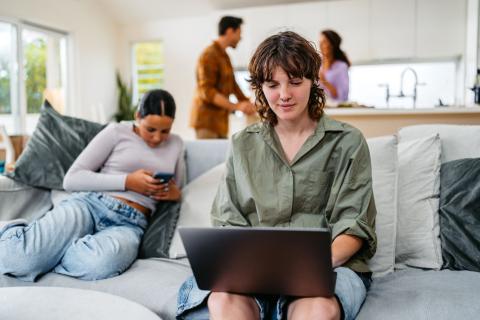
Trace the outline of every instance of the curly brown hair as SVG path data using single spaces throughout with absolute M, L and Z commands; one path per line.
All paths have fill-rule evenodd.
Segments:
M 311 119 L 317 121 L 321 118 L 325 104 L 325 97 L 324 90 L 319 87 L 319 72 L 321 63 L 321 59 L 313 44 L 295 32 L 285 31 L 269 37 L 259 45 L 251 59 L 248 68 L 250 75 L 249 81 L 255 93 L 256 99 L 255 103 L 257 111 L 262 120 L 274 126 L 278 123 L 277 117 L 269 106 L 262 89 L 263 82 L 272 80 L 272 74 L 276 67 L 280 67 L 288 74 L 289 78 L 306 78 L 311 80 L 312 82 L 308 104 L 308 113 Z

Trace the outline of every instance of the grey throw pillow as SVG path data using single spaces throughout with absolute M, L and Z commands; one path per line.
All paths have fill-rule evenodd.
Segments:
M 179 216 L 180 208 L 180 202 L 166 201 L 162 201 L 157 204 L 157 208 L 151 217 L 149 224 L 144 234 L 140 248 L 138 257 L 141 259 L 156 257 L 163 258 L 169 258 L 169 249 Z
M 467 270 L 480 272 L 480 159 L 479 157 L 474 159 L 462 159 L 448 162 L 443 164 L 441 168 L 440 207 L 439 211 L 440 219 L 440 235 L 442 247 L 442 254 L 444 262 L 443 268 L 458 270 Z
M 52 107 L 46 100 L 41 109 L 39 121 L 25 149 L 16 163 L 14 172 L 7 174 L 13 179 L 28 185 L 42 188 L 62 190 L 64 176 L 76 158 L 87 145 L 94 136 L 104 128 L 104 125 L 85 120 L 61 115 L 52 108 Z

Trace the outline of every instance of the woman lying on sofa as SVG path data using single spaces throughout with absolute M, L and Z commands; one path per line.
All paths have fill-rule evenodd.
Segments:
M 354 319 L 365 298 L 370 279 L 367 261 L 374 254 L 376 247 L 374 224 L 376 212 L 372 190 L 370 155 L 365 139 L 357 129 L 329 118 L 323 112 L 325 99 L 323 91 L 317 85 L 319 78 L 320 58 L 314 47 L 305 39 L 293 32 L 283 32 L 268 38 L 258 47 L 249 64 L 250 80 L 256 94 L 258 112 L 263 121 L 247 128 L 233 136 L 231 151 L 227 161 L 227 173 L 218 190 L 212 209 L 212 220 L 215 225 L 295 227 L 309 227 L 330 228 L 332 235 L 332 263 L 337 274 L 335 297 L 329 298 L 321 297 L 299 298 L 281 296 L 243 295 L 221 292 L 200 291 L 192 276 L 183 284 L 179 293 L 177 314 L 180 319 L 194 319 L 209 312 L 211 319 L 330 319 Z
M 0 274 L 7 274 L 26 281 L 34 281 L 38 275 L 51 271 L 85 280 L 97 280 L 115 276 L 125 271 L 136 259 L 138 250 L 149 216 L 158 201 L 169 200 L 180 200 L 180 190 L 175 181 L 183 182 L 183 142 L 179 136 L 170 134 L 175 115 L 176 107 L 173 97 L 165 90 L 154 90 L 145 94 L 137 111 L 135 124 L 129 123 L 110 124 L 95 137 L 77 158 L 64 178 L 64 189 L 76 192 L 37 220 L 27 225 L 23 223 L 13 223 L 0 228 Z M 155 172 L 172 173 L 175 178 L 168 181 L 164 178 L 154 179 Z

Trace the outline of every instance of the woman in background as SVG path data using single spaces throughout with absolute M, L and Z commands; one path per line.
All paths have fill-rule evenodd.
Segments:
M 68 171 L 63 182 L 64 190 L 75 192 L 40 218 L 28 224 L 18 221 L 0 227 L 0 274 L 7 274 L 23 281 L 34 281 L 40 275 L 50 271 L 84 280 L 98 280 L 116 276 L 128 269 L 137 256 L 139 246 L 147 224 L 147 219 L 159 201 L 178 201 L 181 195 L 180 186 L 183 179 L 183 141 L 178 135 L 169 134 L 174 121 L 176 107 L 173 97 L 165 90 L 153 90 L 145 94 L 136 113 L 136 123 L 117 123 L 111 124 L 97 134 L 77 158 Z M 175 180 L 165 181 L 153 177 L 155 172 L 175 173 Z
M 345 53 L 340 48 L 342 40 L 338 33 L 332 30 L 323 30 L 320 35 L 320 50 L 322 58 L 322 63 L 319 75 L 321 87 L 325 89 L 328 98 L 336 102 L 343 102 L 348 100 L 349 88 L 349 80 L 348 69 L 351 64 Z

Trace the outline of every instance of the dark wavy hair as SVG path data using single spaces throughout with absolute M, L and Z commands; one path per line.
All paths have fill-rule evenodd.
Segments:
M 351 66 L 351 64 L 349 60 L 344 51 L 340 49 L 340 44 L 341 46 L 342 39 L 338 33 L 332 30 L 328 29 L 329 30 L 323 30 L 321 33 L 330 43 L 332 47 L 333 55 L 334 60 L 338 60 L 343 61 L 349 66 Z
M 263 83 L 272 80 L 272 74 L 276 67 L 281 67 L 287 74 L 291 78 L 306 78 L 312 80 L 312 86 L 310 90 L 310 95 L 308 103 L 308 113 L 311 119 L 317 121 L 321 118 L 325 104 L 325 95 L 323 89 L 319 87 L 319 71 L 321 63 L 321 59 L 313 44 L 294 32 L 286 31 L 269 37 L 260 44 L 251 58 L 248 68 L 250 75 L 249 81 L 255 93 L 256 97 L 255 105 L 258 113 L 262 120 L 274 126 L 278 123 L 277 117 L 270 107 L 264 94 L 262 88 Z

